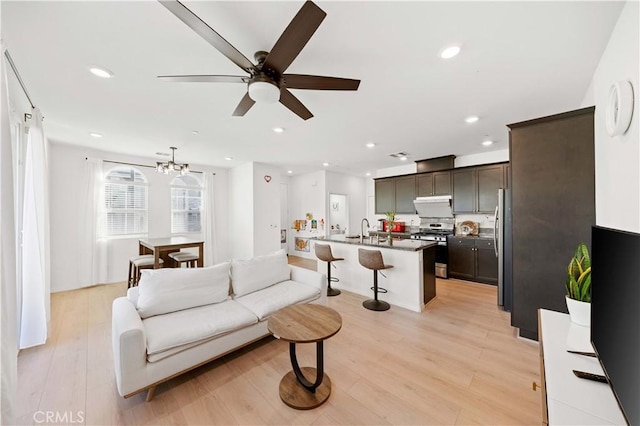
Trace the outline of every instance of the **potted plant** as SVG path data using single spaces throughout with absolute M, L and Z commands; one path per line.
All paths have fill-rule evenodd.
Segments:
M 579 243 L 573 257 L 569 263 L 566 284 L 566 302 L 572 321 L 577 324 L 585 326 L 590 326 L 591 279 L 591 263 L 587 247 L 585 243 Z
M 387 226 L 389 245 L 393 244 L 392 234 L 392 230 L 394 225 L 394 221 L 396 216 L 396 212 L 395 211 L 391 211 L 389 212 L 385 212 L 385 215 L 387 219 Z

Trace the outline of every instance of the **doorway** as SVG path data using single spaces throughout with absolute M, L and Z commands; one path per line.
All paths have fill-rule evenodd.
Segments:
M 349 226 L 348 199 L 347 195 L 339 194 L 329 194 L 329 213 L 328 230 L 329 235 L 336 234 L 344 234 Z

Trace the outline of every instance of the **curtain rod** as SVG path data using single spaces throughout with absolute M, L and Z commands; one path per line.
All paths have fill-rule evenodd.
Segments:
M 35 109 L 35 106 L 32 100 L 22 79 L 12 59 L 8 50 L 7 48 L 5 51 L 5 56 L 7 59 L 9 64 L 17 78 L 18 81 L 32 108 L 33 109 Z
M 140 167 L 156 169 L 156 166 L 153 166 L 141 164 L 132 163 L 115 161 L 111 160 L 103 160 L 103 162 L 115 164 L 126 165 Z M 205 172 L 190 170 L 190 173 L 198 173 L 202 174 Z M 212 175 L 216 175 L 216 173 L 212 172 Z M 88 157 L 85 157 L 85 160 L 88 160 Z

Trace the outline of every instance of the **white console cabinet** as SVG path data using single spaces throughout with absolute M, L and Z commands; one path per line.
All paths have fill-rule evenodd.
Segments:
M 590 342 L 590 329 L 571 322 L 569 315 L 562 313 L 542 309 L 538 311 L 541 366 L 543 423 L 551 425 L 625 425 L 626 423 L 612 391 L 608 384 L 578 378 L 573 374 L 573 369 L 602 375 L 603 371 L 596 358 L 569 353 L 567 350 L 594 352 Z

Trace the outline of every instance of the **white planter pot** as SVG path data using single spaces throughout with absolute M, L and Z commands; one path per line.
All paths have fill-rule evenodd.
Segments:
M 569 298 L 570 297 L 565 296 L 567 305 L 572 322 L 579 325 L 583 326 L 590 327 L 590 318 L 591 304 L 587 302 L 584 302 Z

